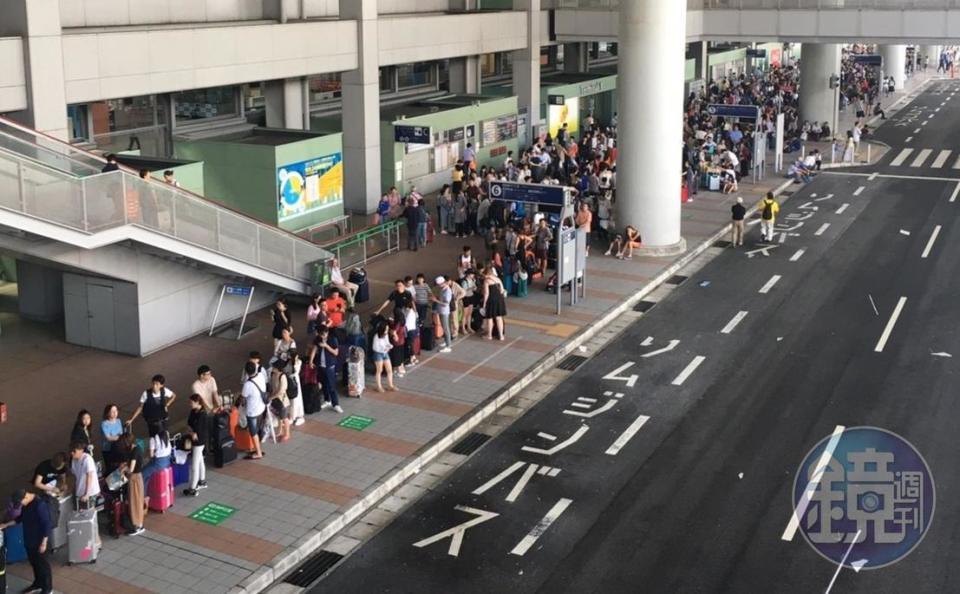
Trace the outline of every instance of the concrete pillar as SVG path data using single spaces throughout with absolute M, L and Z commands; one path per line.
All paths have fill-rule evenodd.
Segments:
M 513 9 L 526 11 L 527 31 L 527 48 L 514 51 L 513 68 L 513 89 L 518 98 L 518 109 L 526 111 L 528 124 L 527 129 L 527 138 L 520 138 L 522 144 L 529 144 L 535 136 L 541 120 L 540 107 L 541 103 L 540 90 L 540 12 L 541 4 L 540 0 L 513 0 Z
M 564 73 L 586 73 L 589 69 L 589 58 L 588 45 L 585 43 L 564 43 L 563 48 L 564 57 L 563 64 Z
M 367 214 L 375 211 L 381 191 L 380 102 L 379 91 L 378 34 L 377 19 L 377 0 L 340 0 L 340 18 L 357 20 L 359 29 L 358 50 L 359 68 L 342 74 L 342 111 L 345 200 L 345 208 L 351 212 Z
M 478 56 L 468 56 L 461 58 L 454 58 L 449 61 L 449 84 L 451 92 L 461 94 L 479 94 L 481 89 L 481 82 L 482 76 L 480 64 L 480 60 Z
M 301 77 L 267 82 L 263 84 L 263 92 L 265 101 L 266 127 L 303 130 L 309 128 L 309 96 L 306 79 Z
M 830 76 L 839 75 L 841 66 L 841 46 L 837 44 L 825 44 L 803 43 L 802 52 L 799 108 L 801 120 L 824 122 L 828 122 L 835 134 L 842 131 L 837 130 L 838 104 L 838 90 L 830 88 Z
M 922 56 L 927 56 L 928 70 L 933 70 L 935 71 L 938 65 L 941 51 L 941 45 L 924 45 L 919 47 L 921 57 Z
M 905 87 L 906 77 L 905 71 L 906 65 L 906 45 L 886 45 L 881 47 L 880 51 L 883 61 L 883 70 L 885 76 L 893 76 L 896 90 L 901 90 Z
M 4 3 L 4 17 L 0 19 L 0 36 L 19 36 L 23 38 L 24 61 L 28 107 L 26 111 L 10 114 L 27 125 L 64 140 L 69 139 L 65 86 L 62 74 L 63 70 L 62 36 L 59 0 L 12 0 Z
M 680 194 L 682 163 L 682 138 L 686 13 L 686 3 L 657 0 L 621 0 L 619 24 L 619 101 L 620 109 L 618 130 L 619 146 L 616 215 L 617 230 L 633 224 L 640 232 L 643 243 L 655 254 L 675 254 L 685 250 L 685 243 L 681 237 Z

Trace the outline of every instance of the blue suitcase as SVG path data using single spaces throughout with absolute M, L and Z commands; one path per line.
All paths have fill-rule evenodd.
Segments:
M 21 524 L 14 525 L 3 530 L 3 534 L 4 544 L 7 550 L 6 557 L 7 563 L 15 563 L 27 560 L 27 556 L 23 535 L 23 528 Z
M 175 461 L 172 466 L 173 468 L 174 486 L 177 486 L 189 483 L 190 477 L 190 469 L 191 461 L 188 455 L 187 461 L 183 464 L 177 464 Z

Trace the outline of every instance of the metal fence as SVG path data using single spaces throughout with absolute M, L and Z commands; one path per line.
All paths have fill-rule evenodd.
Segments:
M 394 220 L 365 229 L 351 236 L 329 244 L 323 247 L 338 258 L 341 270 L 345 271 L 353 267 L 366 265 L 370 260 L 400 250 L 400 230 L 405 222 L 398 220 Z

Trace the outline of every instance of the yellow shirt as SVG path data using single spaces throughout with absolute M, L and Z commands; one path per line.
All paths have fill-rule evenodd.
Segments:
M 779 204 L 774 200 L 769 200 L 769 203 L 771 206 L 771 210 L 772 216 L 770 220 L 774 222 L 779 211 Z M 763 217 L 763 212 L 765 208 L 768 203 L 768 201 L 765 197 L 758 205 L 758 210 L 761 216 L 761 220 Z

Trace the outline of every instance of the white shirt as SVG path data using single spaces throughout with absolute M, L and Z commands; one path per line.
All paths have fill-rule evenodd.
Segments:
M 724 158 L 726 158 L 731 164 L 734 169 L 739 166 L 740 162 L 737 156 L 731 151 L 727 150 L 724 154 Z
M 92 457 L 88 454 L 84 453 L 79 460 L 73 460 L 71 464 L 71 470 L 74 477 L 76 486 L 75 493 L 79 496 L 94 496 L 100 493 L 99 482 L 95 479 L 92 483 L 88 485 L 87 480 L 89 473 L 93 473 L 95 478 L 97 473 L 96 465 Z
M 242 389 L 242 395 L 245 402 L 246 416 L 251 417 L 256 417 L 261 415 L 265 410 L 265 405 L 262 399 L 262 393 L 266 393 L 266 384 L 262 376 L 258 374 L 244 382 Z
M 147 400 L 148 393 L 156 399 L 159 398 L 159 394 L 155 393 L 151 390 L 146 390 L 141 394 L 140 401 L 141 404 L 145 404 Z M 169 388 L 163 387 L 162 391 L 164 402 L 169 399 L 173 397 L 173 392 Z
M 331 267 L 330 273 L 331 281 L 334 285 L 344 285 L 344 279 L 340 269 L 337 265 L 337 267 Z
M 168 457 L 172 454 L 173 449 L 172 444 L 169 439 L 165 445 L 159 435 L 150 438 L 149 442 L 149 446 L 153 453 L 153 457 L 156 459 Z
M 816 156 L 812 154 L 808 154 L 804 159 L 803 163 L 805 167 L 810 168 L 815 167 L 816 163 Z
M 382 337 L 377 334 L 374 335 L 372 343 L 372 348 L 375 353 L 389 353 L 393 346 L 390 342 L 389 333 Z
M 415 309 L 407 309 L 405 313 L 405 328 L 408 332 L 417 330 L 417 324 L 418 320 L 417 313 Z

